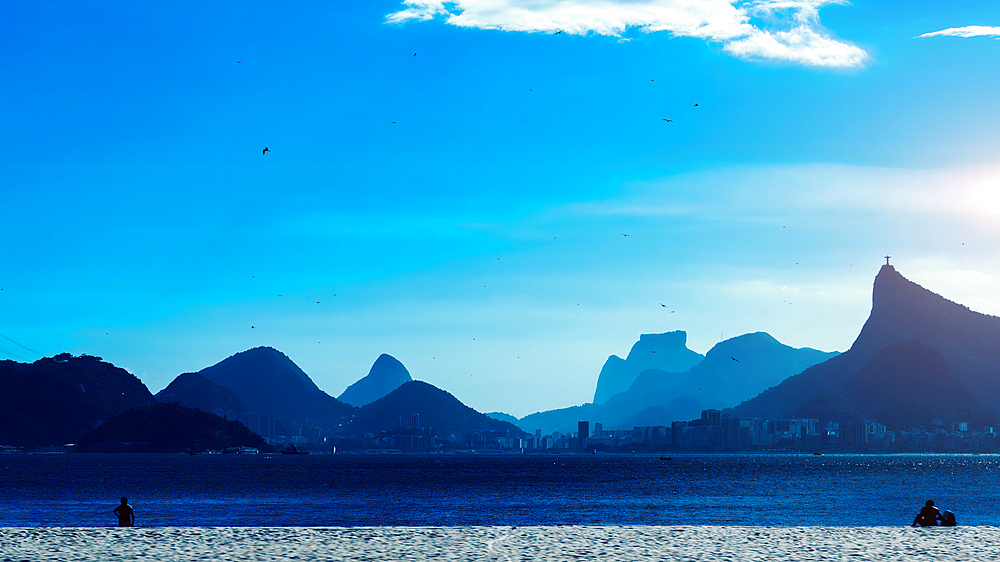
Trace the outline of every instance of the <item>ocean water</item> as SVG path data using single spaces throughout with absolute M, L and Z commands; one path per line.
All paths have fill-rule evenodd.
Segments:
M 117 522 L 111 512 L 121 495 L 128 496 L 139 526 L 174 527 L 547 526 L 565 525 L 744 526 L 823 526 L 866 527 L 908 525 L 926 498 L 956 513 L 960 525 L 1000 525 L 1000 455 L 868 455 L 672 454 L 673 460 L 661 460 L 656 456 L 600 455 L 240 455 L 0 454 L 0 527 L 107 527 Z

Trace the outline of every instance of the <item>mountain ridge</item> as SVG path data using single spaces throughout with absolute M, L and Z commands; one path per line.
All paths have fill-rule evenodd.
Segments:
M 645 425 L 669 425 L 672 421 L 696 419 L 704 409 L 723 409 L 746 398 L 739 393 L 752 396 L 809 366 L 835 356 L 836 352 L 824 352 L 810 348 L 795 348 L 782 344 L 765 332 L 755 332 L 734 337 L 718 343 L 694 366 L 682 373 L 653 369 L 642 370 L 628 389 L 615 395 L 603 404 L 587 404 L 535 413 L 520 419 L 517 425 L 528 432 L 537 427 L 545 432 L 555 431 L 568 432 L 576 430 L 576 421 L 586 420 L 603 423 L 608 428 L 632 427 L 621 425 L 640 421 Z M 741 358 L 730 357 L 734 353 L 739 353 Z M 722 392 L 707 393 L 709 388 Z
M 353 407 L 338 400 L 319 389 L 307 374 L 282 352 L 270 347 L 256 347 L 233 355 L 196 373 L 231 390 L 238 399 L 252 409 L 273 415 L 285 421 L 331 428 L 338 427 L 353 411 Z
M 872 311 L 849 350 L 836 357 L 807 369 L 733 408 L 732 414 L 742 417 L 772 417 L 806 416 L 831 421 L 876 415 L 887 410 L 925 412 L 924 420 L 911 419 L 911 423 L 930 424 L 930 415 L 973 415 L 978 419 L 995 419 L 1000 403 L 1000 378 L 994 375 L 1000 370 L 1000 318 L 975 312 L 905 278 L 892 265 L 883 265 L 873 282 Z M 906 357 L 892 358 L 901 351 L 925 358 L 930 370 L 920 370 Z M 907 380 L 899 373 L 908 360 L 913 377 Z M 943 413 L 939 404 L 947 396 L 950 406 Z M 937 383 L 940 378 L 951 381 L 949 387 L 943 388 Z M 864 393 L 880 396 L 878 401 L 863 397 Z

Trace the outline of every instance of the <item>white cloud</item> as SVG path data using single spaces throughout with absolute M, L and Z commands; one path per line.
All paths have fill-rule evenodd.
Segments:
M 966 26 L 957 28 L 950 28 L 939 31 L 926 33 L 916 37 L 919 38 L 932 37 L 939 36 L 950 36 L 966 38 L 983 36 L 992 37 L 1000 37 L 1000 27 L 994 26 Z
M 457 0 L 450 2 L 435 0 L 404 0 L 405 9 L 386 16 L 387 23 L 400 23 L 411 20 L 428 20 L 443 16 L 446 24 L 464 27 L 526 32 L 606 35 L 620 38 L 630 27 L 648 33 L 664 31 L 680 37 L 692 37 L 722 44 L 726 52 L 747 60 L 780 60 L 811 66 L 846 67 L 860 66 L 867 58 L 865 51 L 854 45 L 829 37 L 819 21 L 819 9 L 825 5 L 847 4 L 846 0 L 758 0 L 754 1 L 728 0 Z

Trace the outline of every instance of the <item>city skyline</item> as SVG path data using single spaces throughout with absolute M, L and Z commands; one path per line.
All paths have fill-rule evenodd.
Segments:
M 685 330 L 690 348 L 703 354 L 720 340 L 762 330 L 789 346 L 845 351 L 870 311 L 872 281 L 885 254 L 906 278 L 979 312 L 1000 315 L 1000 263 L 994 258 L 1000 200 L 998 81 L 1000 7 L 993 3 L 814 2 L 752 3 L 705 0 L 686 12 L 668 0 L 489 3 L 380 0 L 359 5 L 173 4 L 168 8 L 63 3 L 9 6 L 1 23 L 7 132 L 4 152 L 4 271 L 0 275 L 0 334 L 39 353 L 0 343 L 0 359 L 31 360 L 64 352 L 96 355 L 131 371 L 155 393 L 180 373 L 197 371 L 242 350 L 265 345 L 284 351 L 331 396 L 365 375 L 380 353 L 396 356 L 415 378 L 445 389 L 478 411 L 504 411 L 517 416 L 590 401 L 604 359 L 627 353 L 640 334 Z

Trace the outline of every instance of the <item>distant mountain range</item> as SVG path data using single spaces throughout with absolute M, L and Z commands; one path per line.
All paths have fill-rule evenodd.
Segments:
M 743 417 L 798 417 L 837 421 L 872 419 L 895 425 L 929 425 L 932 420 L 976 422 L 986 424 L 996 420 L 1000 402 L 1000 318 L 981 314 L 946 299 L 904 278 L 891 265 L 884 265 L 874 280 L 872 312 L 851 348 L 843 354 L 805 370 L 732 409 L 732 414 Z
M 735 337 L 718 343 L 704 357 L 686 348 L 686 333 L 671 332 L 666 334 L 644 334 L 634 346 L 623 366 L 631 362 L 641 367 L 657 364 L 658 360 L 646 359 L 646 355 L 668 355 L 668 363 L 694 365 L 683 372 L 671 372 L 658 368 L 648 368 L 636 374 L 629 387 L 599 404 L 588 404 L 533 414 L 519 420 L 518 426 L 525 430 L 540 429 L 546 434 L 553 431 L 568 432 L 576 430 L 577 421 L 585 420 L 602 423 L 606 428 L 631 428 L 636 426 L 667 425 L 676 420 L 688 420 L 699 417 L 702 410 L 715 408 L 720 410 L 758 393 L 811 365 L 824 361 L 837 354 L 806 348 L 797 349 L 782 344 L 766 333 L 760 332 Z M 616 376 L 625 369 L 616 369 Z M 607 371 L 607 362 L 601 378 Z
M 427 383 L 413 380 L 404 365 L 387 353 L 379 356 L 366 376 L 350 386 L 340 397 L 358 404 L 360 408 L 333 398 L 319 390 L 308 376 L 283 354 L 271 348 L 261 347 L 239 353 L 199 372 L 181 375 L 157 395 L 158 399 L 211 411 L 218 408 L 240 411 L 240 407 L 274 415 L 279 419 L 306 427 L 321 427 L 329 434 L 352 436 L 390 431 L 398 426 L 409 429 L 415 413 L 420 427 L 434 428 L 440 438 L 476 431 L 521 432 L 516 426 L 490 418 L 466 406 L 450 394 Z
M 875 277 L 872 312 L 851 348 L 842 354 L 785 346 L 763 331 L 721 341 L 703 356 L 687 348 L 685 331 L 641 335 L 625 359 L 609 356 L 598 378 L 594 403 L 532 414 L 519 420 L 502 413 L 480 414 L 445 391 L 411 378 L 404 365 L 389 355 L 380 355 L 367 375 L 346 389 L 339 400 L 323 392 L 291 359 L 273 348 L 261 347 L 238 353 L 197 373 L 182 373 L 154 398 L 137 378 L 97 357 L 62 354 L 29 364 L 0 361 L 0 444 L 32 447 L 94 441 L 87 434 L 103 421 L 110 426 L 93 435 L 128 431 L 116 417 L 131 410 L 144 411 L 158 400 L 208 412 L 216 410 L 272 414 L 291 428 L 319 428 L 329 435 L 350 436 L 410 427 L 415 413 L 420 427 L 433 428 L 442 439 L 470 432 L 573 432 L 578 421 L 601 423 L 607 428 L 628 428 L 698 418 L 702 409 L 724 409 L 736 417 L 785 418 L 816 418 L 822 422 L 872 419 L 898 426 L 963 421 L 985 426 L 1000 419 L 1000 318 L 979 314 L 918 286 L 886 264 Z M 180 410 L 127 418 L 133 422 L 176 423 L 200 420 L 210 428 L 219 422 Z M 191 430 L 188 441 L 204 440 L 204 434 Z

